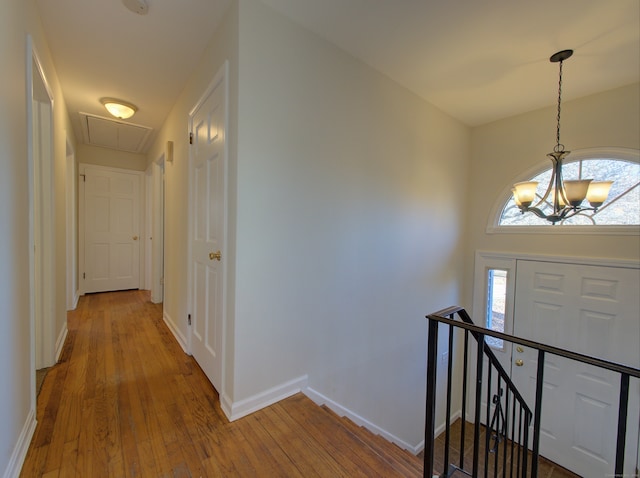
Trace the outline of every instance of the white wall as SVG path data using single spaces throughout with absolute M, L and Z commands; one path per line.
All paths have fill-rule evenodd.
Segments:
M 474 179 L 470 186 L 470 196 L 473 200 L 473 207 L 468 213 L 469 239 L 466 254 L 465 285 L 465 307 L 471 308 L 474 254 L 475 250 L 487 250 L 558 255 L 640 260 L 640 240 L 639 236 L 609 235 L 508 234 L 487 234 L 486 229 L 489 219 L 489 212 L 496 202 L 505 200 L 512 184 L 526 171 L 539 165 L 550 167 L 551 163 L 545 155 L 555 146 L 556 111 L 554 106 L 477 127 L 472 130 L 472 150 L 470 176 Z M 567 150 L 606 147 L 640 148 L 640 84 L 634 84 L 572 101 L 563 102 L 561 139 Z
M 88 164 L 140 171 L 145 171 L 147 168 L 147 155 L 121 151 L 83 144 L 77 144 L 76 157 L 78 162 Z
M 33 399 L 31 335 L 29 324 L 29 211 L 27 157 L 27 100 L 32 93 L 26 91 L 27 51 L 27 34 L 31 35 L 43 67 L 46 78 L 53 91 L 54 99 L 54 158 L 55 236 L 54 287 L 55 331 L 57 335 L 63 328 L 66 320 L 66 269 L 65 193 L 66 145 L 67 133 L 74 140 L 58 81 L 33 0 L 4 0 L 0 17 L 0 62 L 5 73 L 0 88 L 0 164 L 3 172 L 0 177 L 0 290 L 0 360 L 3 365 L 0 378 L 0 476 L 19 472 L 21 457 L 30 439 L 29 432 L 34 422 L 35 403 Z
M 456 194 L 455 185 L 465 184 L 469 145 L 468 129 L 378 73 L 254 0 L 234 2 L 151 148 L 148 162 L 161 155 L 168 140 L 174 141 L 174 162 L 166 164 L 165 318 L 181 340 L 186 341 L 189 304 L 187 293 L 188 114 L 226 58 L 230 64 L 229 195 L 229 226 L 226 255 L 229 271 L 224 399 L 232 405 L 253 399 L 266 391 L 308 374 L 311 387 L 411 446 L 418 446 L 423 434 L 426 340 L 425 314 L 459 301 L 463 196 Z
M 0 176 L 0 240 L 0 317 L 0 360 L 4 364 L 0 371 L 0 424 L 0 473 L 5 473 L 19 436 L 29 414 L 31 402 L 30 370 L 29 307 L 29 279 L 27 266 L 29 259 L 27 172 L 26 95 L 25 35 L 28 16 L 27 4 L 19 0 L 13 0 L 7 7 L 3 1 L 3 10 L 10 9 L 10 14 L 0 15 L 0 60 L 4 70 L 13 74 L 5 74 L 1 84 L 0 105 L 0 166 L 3 172 Z
M 462 264 L 460 256 L 470 135 L 467 128 L 377 72 L 271 10 L 257 1 L 240 1 L 240 39 L 237 238 L 234 401 L 240 401 L 307 373 L 310 387 L 407 444 L 416 447 L 423 437 L 426 352 L 426 314 L 458 302 Z

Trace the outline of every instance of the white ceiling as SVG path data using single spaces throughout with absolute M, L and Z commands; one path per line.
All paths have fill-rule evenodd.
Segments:
M 557 65 L 548 61 L 549 56 L 559 50 L 570 48 L 576 52 L 564 67 L 563 101 L 640 81 L 640 1 L 633 0 L 261 0 L 275 9 L 350 53 L 464 123 L 473 126 L 554 104 L 557 93 Z M 150 12 L 146 15 L 133 14 L 118 0 L 37 0 L 62 87 L 78 138 L 82 138 L 78 111 L 104 116 L 105 112 L 98 99 L 106 96 L 124 99 L 139 106 L 134 123 L 158 130 L 185 84 L 231 0 L 147 0 Z

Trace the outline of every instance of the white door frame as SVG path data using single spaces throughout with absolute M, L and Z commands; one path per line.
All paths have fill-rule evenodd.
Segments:
M 85 279 L 85 252 L 86 248 L 85 239 L 85 183 L 84 178 L 86 167 L 108 171 L 137 175 L 139 178 L 139 196 L 140 214 L 138 214 L 140 236 L 145 237 L 148 233 L 145 227 L 144 200 L 145 196 L 145 189 L 144 172 L 134 170 L 119 168 L 101 166 L 85 163 L 81 163 L 79 166 L 78 225 L 78 270 L 79 294 L 83 296 L 86 292 Z M 146 241 L 140 241 L 139 261 L 139 288 L 142 288 L 145 282 L 145 249 Z
M 67 283 L 67 310 L 73 310 L 76 308 L 78 299 L 77 260 L 77 238 L 78 234 L 77 223 L 77 167 L 75 157 L 75 152 L 68 136 L 66 142 L 66 181 L 65 185 L 66 193 L 66 241 L 67 265 L 66 269 Z
M 54 104 L 53 95 L 30 35 L 27 35 L 27 89 L 28 93 L 27 112 L 28 191 L 29 195 L 29 239 L 30 313 L 32 353 L 32 398 L 35 407 L 35 370 L 53 365 L 55 361 L 55 330 L 54 258 L 55 244 L 54 211 L 55 211 L 53 177 L 54 173 L 53 136 L 53 112 Z
M 147 250 L 146 255 L 146 271 L 148 275 L 145 281 L 151 293 L 151 302 L 156 303 L 162 303 L 164 299 L 164 228 L 165 218 L 164 195 L 165 154 L 164 153 L 147 169 L 146 194 L 147 202 L 146 213 L 146 244 Z
M 145 225 L 145 231 L 146 233 L 144 237 L 145 247 L 145 278 L 143 288 L 150 291 L 152 290 L 152 263 L 153 227 L 152 229 L 153 219 L 153 165 L 150 165 L 145 172 L 145 203 L 144 207 Z
M 229 169 L 228 165 L 229 147 L 228 135 L 229 131 L 229 93 L 228 89 L 229 63 L 226 59 L 189 113 L 188 122 L 188 131 L 192 132 L 193 117 L 198 110 L 218 84 L 222 81 L 223 85 L 225 107 L 224 128 L 224 153 L 223 208 L 223 225 L 224 233 L 220 238 L 220 247 L 222 251 L 227 251 L 229 229 L 228 224 L 228 181 Z M 188 245 L 188 255 L 189 259 L 187 288 L 188 298 L 188 312 L 190 316 L 194 308 L 195 300 L 193 278 L 192 243 L 194 239 L 193 234 L 193 226 L 195 222 L 194 193 L 193 181 L 194 175 L 194 165 L 195 161 L 193 148 L 189 148 L 189 172 Z M 229 260 L 226 256 L 221 263 L 222 271 L 222 322 L 221 327 L 222 341 L 220 358 L 221 362 L 221 379 L 219 395 L 222 404 L 226 399 L 225 385 L 226 381 L 226 345 L 227 311 L 228 271 Z M 192 341 L 193 329 L 189 324 L 187 334 L 187 352 L 192 355 Z

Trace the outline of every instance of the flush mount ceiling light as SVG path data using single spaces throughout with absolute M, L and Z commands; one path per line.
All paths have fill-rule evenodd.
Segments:
M 146 0 L 122 0 L 122 2 L 126 8 L 135 13 L 142 15 L 148 14 L 148 6 Z
M 556 143 L 553 151 L 547 155 L 551 160 L 553 165 L 551 178 L 545 193 L 541 195 L 537 194 L 538 182 L 532 181 L 516 183 L 512 191 L 517 205 L 523 214 L 529 212 L 554 224 L 586 211 L 596 211 L 606 200 L 613 181 L 595 181 L 591 179 L 563 180 L 562 173 L 562 167 L 563 159 L 571 152 L 564 149 L 564 145 L 560 143 L 560 123 L 561 105 L 562 71 L 563 61 L 572 56 L 574 50 L 564 50 L 554 54 L 550 58 L 551 63 L 559 63 L 559 72 L 557 114 Z M 542 210 L 548 205 L 553 207 L 552 211 L 547 214 Z M 586 197 L 591 207 L 581 205 Z
M 127 119 L 134 115 L 138 108 L 134 105 L 130 103 L 120 100 L 112 98 L 103 98 L 99 101 L 102 103 L 112 116 L 121 119 Z

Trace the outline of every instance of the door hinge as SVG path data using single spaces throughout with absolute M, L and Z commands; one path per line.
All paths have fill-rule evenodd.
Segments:
M 86 279 L 86 273 L 83 273 L 83 279 Z
M 189 134 L 189 144 L 193 144 L 193 134 L 191 131 Z
M 188 314 L 188 325 L 191 325 L 191 314 Z
M 86 176 L 87 175 L 83 174 L 78 175 L 82 178 L 83 182 L 86 182 Z

